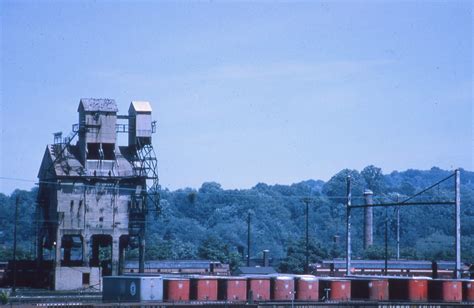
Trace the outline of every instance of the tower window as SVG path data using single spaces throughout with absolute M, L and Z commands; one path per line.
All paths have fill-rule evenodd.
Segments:
M 99 159 L 100 157 L 99 152 L 100 144 L 98 143 L 87 143 L 87 159 Z
M 104 158 L 106 160 L 115 160 L 115 144 L 111 143 L 103 143 L 102 146 Z

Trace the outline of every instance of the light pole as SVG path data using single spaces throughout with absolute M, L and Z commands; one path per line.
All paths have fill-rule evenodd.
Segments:
M 17 240 L 17 229 L 18 213 L 19 197 L 18 195 L 16 196 L 15 205 L 14 232 L 13 251 L 13 280 L 12 293 L 16 293 L 16 281 L 17 271 L 16 260 Z
M 303 201 L 304 202 L 306 206 L 305 211 L 306 221 L 306 225 L 305 244 L 306 248 L 305 249 L 305 273 L 308 273 L 309 271 L 309 200 L 310 202 L 309 198 L 304 198 Z
M 400 209 L 399 205 L 396 209 L 396 214 L 397 224 L 396 228 L 397 244 L 397 260 L 401 259 L 400 258 Z M 397 204 L 399 201 L 399 195 L 397 192 Z
M 248 213 L 247 222 L 248 226 L 247 235 L 247 267 L 251 266 L 250 265 L 250 254 L 251 236 L 251 231 L 250 227 L 251 223 L 251 215 L 249 211 Z

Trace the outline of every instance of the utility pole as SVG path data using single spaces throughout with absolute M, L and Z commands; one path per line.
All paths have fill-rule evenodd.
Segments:
M 385 275 L 388 275 L 388 207 L 385 207 L 385 260 L 384 264 L 385 262 L 384 268 L 385 266 Z
M 305 211 L 306 221 L 306 232 L 305 243 L 306 247 L 305 254 L 305 273 L 308 273 L 309 271 L 309 200 L 308 198 L 304 198 L 303 201 L 305 203 L 306 207 Z
M 347 175 L 347 189 L 346 210 L 346 243 L 346 276 L 349 276 L 351 271 L 351 224 L 350 220 L 351 216 L 351 177 Z
M 250 265 L 250 256 L 251 234 L 250 223 L 251 225 L 251 215 L 249 211 L 247 221 L 248 226 L 247 234 L 248 232 L 247 241 L 247 267 L 251 266 Z
M 396 228 L 397 246 L 397 260 L 401 259 L 400 258 L 400 209 L 399 205 L 396 209 L 396 215 L 397 223 Z M 397 192 L 397 203 L 399 203 L 399 195 Z
M 18 213 L 19 197 L 20 196 L 16 195 L 15 206 L 15 216 L 14 231 L 13 238 L 14 236 L 13 243 L 13 281 L 12 292 L 15 293 L 16 291 L 16 281 L 17 271 L 16 260 L 17 240 L 17 231 Z
M 460 196 L 460 170 L 456 168 L 455 173 L 455 226 L 455 248 L 456 252 L 455 269 L 454 277 L 457 279 L 461 279 L 461 244 L 460 239 L 461 235 L 460 216 L 460 205 L 461 201 Z

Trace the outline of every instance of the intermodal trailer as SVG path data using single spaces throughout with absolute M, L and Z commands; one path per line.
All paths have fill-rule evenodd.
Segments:
M 160 276 L 108 276 L 103 278 L 103 291 L 102 293 L 104 302 L 136 302 L 159 301 L 163 301 L 163 278 Z

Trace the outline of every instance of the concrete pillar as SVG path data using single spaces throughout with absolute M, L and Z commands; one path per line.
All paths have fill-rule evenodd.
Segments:
M 112 242 L 112 274 L 113 276 L 117 276 L 119 273 L 119 248 L 119 242 L 120 242 L 118 237 L 114 236 Z
M 126 245 L 127 247 L 126 236 L 124 235 L 120 237 L 119 252 L 119 263 L 118 274 L 121 275 L 123 274 L 123 270 L 125 257 Z
M 56 243 L 53 247 L 53 248 L 55 255 L 55 261 L 56 267 L 60 267 L 61 265 L 61 252 L 62 240 L 62 236 L 58 229 L 58 234 L 57 238 L 55 242 Z
M 91 265 L 94 266 L 100 266 L 99 261 L 99 244 L 97 239 L 93 237 L 91 237 L 92 246 L 92 250 Z
M 371 207 L 365 207 L 364 210 L 364 249 L 366 249 L 373 245 L 373 208 Z M 366 205 L 373 205 L 373 192 L 370 190 L 366 189 L 364 192 L 365 201 Z
M 145 239 L 144 232 L 141 232 L 140 236 L 139 237 L 139 273 L 144 273 L 145 255 Z
M 89 265 L 89 240 L 87 240 L 87 236 L 83 236 L 85 235 L 81 236 L 82 240 L 82 260 L 83 266 L 88 267 Z

